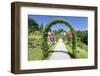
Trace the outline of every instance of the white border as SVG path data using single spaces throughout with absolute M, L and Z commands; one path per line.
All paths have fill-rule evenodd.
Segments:
M 20 45 L 21 43 L 20 50 L 20 68 L 21 70 L 30 69 L 35 69 L 50 68 L 68 67 L 83 66 L 94 65 L 94 11 L 83 10 L 63 9 L 47 8 L 31 7 L 21 7 L 20 10 L 20 15 L 21 13 L 20 18 Z M 79 59 L 63 60 L 54 60 L 56 61 L 51 60 L 35 61 L 28 61 L 28 49 L 27 51 L 28 47 L 28 19 L 27 21 L 28 17 L 28 14 L 47 15 L 51 15 L 66 16 L 81 16 L 88 17 L 88 59 Z

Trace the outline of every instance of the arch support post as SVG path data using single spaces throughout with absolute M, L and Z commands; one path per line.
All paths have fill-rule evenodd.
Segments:
M 74 33 L 72 32 L 73 37 L 72 38 L 72 52 L 75 58 L 76 58 L 76 44 L 77 46 L 76 41 L 77 43 L 76 39 L 77 41 L 76 36 L 75 30 Z
M 49 49 L 47 41 L 48 33 L 49 32 L 44 31 L 44 34 L 42 38 L 42 46 L 43 54 L 43 58 L 41 59 L 46 59 L 48 56 L 48 49 Z

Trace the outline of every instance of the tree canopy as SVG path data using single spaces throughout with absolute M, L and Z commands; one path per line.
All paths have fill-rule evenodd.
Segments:
M 28 26 L 29 32 L 32 32 L 38 30 L 39 26 L 39 25 L 34 19 L 30 18 L 28 18 Z
M 82 42 L 86 44 L 88 44 L 88 31 L 76 31 L 77 38 L 78 36 Z

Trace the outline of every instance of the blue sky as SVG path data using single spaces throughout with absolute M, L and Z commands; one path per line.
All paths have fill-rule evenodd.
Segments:
M 45 26 L 51 21 L 54 19 L 59 18 L 63 19 L 67 21 L 72 24 L 75 30 L 82 30 L 80 31 L 88 30 L 88 17 L 82 17 L 68 16 L 57 16 L 43 15 L 29 15 L 28 18 L 31 18 L 35 20 L 39 25 L 43 24 Z M 59 23 L 51 27 L 52 30 L 56 30 L 63 29 L 67 31 L 69 31 L 69 29 L 65 24 Z

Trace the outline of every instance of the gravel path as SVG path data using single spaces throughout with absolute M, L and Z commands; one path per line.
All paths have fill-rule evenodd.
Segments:
M 60 38 L 54 50 L 54 51 L 49 59 L 52 60 L 62 60 L 71 59 L 71 58 L 67 52 L 69 51 L 67 50 L 64 43 L 62 39 Z

